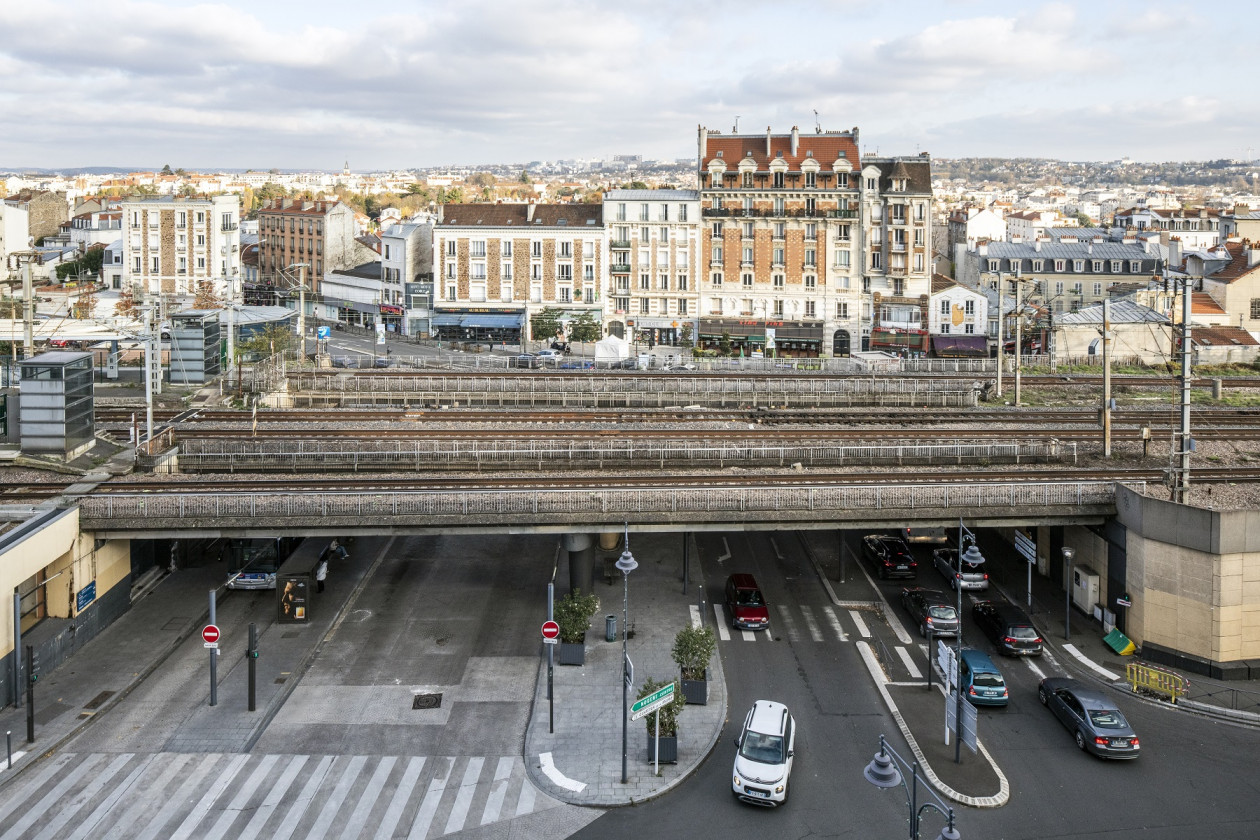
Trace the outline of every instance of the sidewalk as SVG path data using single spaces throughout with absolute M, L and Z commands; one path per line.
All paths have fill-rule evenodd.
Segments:
M 687 705 L 679 716 L 678 764 L 661 764 L 659 777 L 647 759 L 646 721 L 630 721 L 627 725 L 627 783 L 622 784 L 622 648 L 620 636 L 624 587 L 620 575 L 611 586 L 597 573 L 595 591 L 602 603 L 588 635 L 584 666 L 554 666 L 554 732 L 550 732 L 546 656 L 540 666 L 536 693 L 525 739 L 525 761 L 530 780 L 547 795 L 572 805 L 623 806 L 657 796 L 681 782 L 704 761 L 719 737 L 726 718 L 727 698 L 720 656 L 715 653 L 710 667 L 708 705 Z M 629 694 L 630 704 L 637 698 L 637 689 L 649 676 L 661 681 L 679 677 L 671 655 L 674 635 L 699 612 L 693 596 L 684 595 L 676 561 L 656 561 L 657 556 L 675 557 L 676 550 L 664 548 L 671 535 L 635 534 L 630 547 L 640 566 L 628 578 L 630 620 L 636 629 L 627 652 L 634 665 L 635 687 Z M 617 642 L 604 641 L 604 615 L 616 613 L 619 634 Z M 695 560 L 690 590 L 703 578 Z M 568 588 L 557 583 L 557 597 Z

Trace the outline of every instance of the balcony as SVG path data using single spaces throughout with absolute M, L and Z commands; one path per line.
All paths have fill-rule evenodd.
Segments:
M 630 264 L 626 263 L 612 263 L 610 266 L 610 272 L 616 274 L 629 274 L 631 270 Z
M 223 223 L 219 229 L 223 232 L 230 232 L 238 230 L 239 225 L 235 223 Z
M 892 277 L 906 277 L 907 269 L 903 266 L 899 266 L 897 267 L 889 267 L 887 270 L 887 274 Z
M 729 217 L 735 214 L 731 209 L 725 208 L 702 208 L 702 215 L 706 217 Z
M 610 247 L 616 249 L 628 249 L 632 246 L 630 240 L 617 240 L 615 239 L 610 241 Z
M 836 209 L 826 211 L 826 216 L 829 218 L 854 219 L 858 217 L 858 211 L 850 209 Z

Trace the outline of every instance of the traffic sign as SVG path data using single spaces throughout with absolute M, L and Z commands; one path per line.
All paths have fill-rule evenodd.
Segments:
M 330 338 L 330 327 L 326 326 L 318 326 L 316 334 L 318 339 L 322 340 L 326 340 Z
M 1017 552 L 1023 556 L 1029 563 L 1037 563 L 1036 548 L 1035 543 L 1026 535 L 1022 532 L 1017 530 L 1014 533 L 1014 542 Z
M 657 691 L 635 702 L 631 708 L 631 720 L 639 720 L 657 709 L 670 703 L 675 689 L 675 684 L 672 682 Z
M 204 642 L 208 645 L 217 645 L 221 635 L 218 626 L 211 624 L 204 627 L 202 631 L 202 637 Z
M 559 627 L 555 621 L 548 620 L 542 624 L 541 630 L 544 643 L 550 644 L 554 644 L 558 643 Z

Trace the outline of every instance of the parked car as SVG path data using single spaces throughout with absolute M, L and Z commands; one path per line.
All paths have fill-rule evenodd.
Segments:
M 963 563 L 963 568 L 959 570 L 958 551 L 954 548 L 937 548 L 932 551 L 933 565 L 950 582 L 951 590 L 960 587 L 965 591 L 986 591 L 989 586 L 988 574 L 980 570 L 979 564 Z
M 573 360 L 566 360 L 557 365 L 562 369 L 594 369 L 594 361 L 590 359 L 575 359 Z
M 351 369 L 360 367 L 358 358 L 349 356 L 332 356 L 332 366 L 335 368 L 346 368 Z
M 794 759 L 795 722 L 786 706 L 775 701 L 757 700 L 748 712 L 740 734 L 735 740 L 737 751 L 733 771 L 732 792 L 740 801 L 766 807 L 773 807 L 787 803 L 788 785 Z
M 673 362 L 664 365 L 663 370 L 675 372 L 687 372 L 694 371 L 698 368 L 696 364 L 687 362 Z
M 387 356 L 373 358 L 373 368 L 387 368 L 395 366 L 393 360 Z
M 633 370 L 638 368 L 638 361 L 633 357 L 626 357 L 628 358 L 616 360 L 610 364 L 610 369 L 616 369 Z
M 961 655 L 961 660 L 959 680 L 964 696 L 972 705 L 1007 706 L 1009 698 L 1009 693 L 1002 674 L 986 653 L 972 648 L 963 648 Z
M 879 578 L 900 577 L 913 578 L 917 577 L 917 564 L 907 544 L 900 537 L 883 535 L 869 535 L 863 538 L 863 554 L 875 567 Z
M 540 361 L 536 355 L 527 353 L 508 358 L 508 368 L 514 368 L 535 369 L 540 367 Z
M 1042 651 L 1042 638 L 1027 615 L 1019 608 L 1002 601 L 985 600 L 975 603 L 972 610 L 973 620 L 977 627 L 983 631 L 997 647 L 998 651 L 1005 655 L 1040 655 Z
M 935 637 L 945 636 L 956 637 L 959 631 L 959 617 L 952 598 L 942 592 L 921 587 L 908 587 L 901 592 L 901 602 L 918 627 L 921 636 L 927 637 L 929 629 Z
M 943 544 L 949 541 L 945 528 L 934 526 L 912 526 L 906 528 L 906 541 L 911 544 L 920 543 L 930 543 Z
M 542 349 L 534 353 L 540 364 L 551 366 L 555 366 L 562 359 L 563 355 L 560 351 L 553 349 Z
M 732 626 L 738 629 L 751 630 L 767 629 L 769 624 L 768 605 L 755 579 L 751 574 L 738 573 L 728 576 L 725 589 L 725 599 Z
M 1107 695 L 1076 680 L 1060 678 L 1045 678 L 1039 683 L 1038 696 L 1041 703 L 1049 708 L 1073 735 L 1078 748 L 1103 758 L 1132 759 L 1140 755 L 1140 740 L 1122 713 Z

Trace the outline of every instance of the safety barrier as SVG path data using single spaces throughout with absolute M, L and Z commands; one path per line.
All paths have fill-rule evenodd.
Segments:
M 1189 681 L 1177 673 L 1141 663 L 1133 662 L 1126 665 L 1126 678 L 1134 692 L 1142 691 L 1167 696 L 1174 705 L 1178 698 L 1185 696 Z

